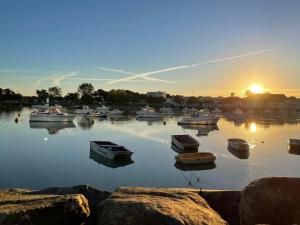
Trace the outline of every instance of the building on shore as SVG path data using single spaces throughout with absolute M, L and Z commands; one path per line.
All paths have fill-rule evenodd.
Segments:
M 155 91 L 157 92 L 147 92 L 147 96 L 150 97 L 161 97 L 165 99 L 166 99 L 167 95 L 167 93 L 165 92 L 159 91 Z

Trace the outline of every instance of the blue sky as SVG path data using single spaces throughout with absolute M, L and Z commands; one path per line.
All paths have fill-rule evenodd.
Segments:
M 74 91 L 81 82 L 90 82 L 97 88 L 108 90 L 115 88 L 129 89 L 141 92 L 163 90 L 173 94 L 191 95 L 193 89 L 196 95 L 227 95 L 233 90 L 239 94 L 253 83 L 262 84 L 268 91 L 300 96 L 299 60 L 300 56 L 300 1 L 294 0 L 280 1 L 272 0 L 242 1 L 160 0 L 145 1 L 141 0 L 113 1 L 85 1 L 79 0 L 65 1 L 1 0 L 0 5 L 0 87 L 9 87 L 25 94 L 33 94 L 36 89 L 59 85 L 66 92 Z M 124 71 L 137 74 L 213 60 L 249 54 L 249 55 L 212 63 L 207 63 L 197 66 L 156 73 L 148 76 L 113 81 L 133 75 Z M 99 69 L 101 67 L 121 70 L 124 72 Z

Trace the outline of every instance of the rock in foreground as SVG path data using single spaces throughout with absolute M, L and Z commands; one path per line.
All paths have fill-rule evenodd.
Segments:
M 243 190 L 240 205 L 240 220 L 243 225 L 265 224 L 280 225 L 300 224 L 300 178 L 275 177 L 271 178 L 263 178 L 252 182 Z
M 143 188 L 120 188 L 107 199 L 100 204 L 98 217 L 98 225 L 154 225 L 205 225 L 222 225 L 227 224 L 207 203 L 198 193 L 186 191 L 181 189 L 165 189 Z
M 30 225 L 80 225 L 87 219 L 90 213 L 88 203 L 85 197 L 79 194 L 75 195 L 66 195 L 62 196 L 56 195 L 33 195 L 30 190 L 18 189 L 13 189 L 9 190 L 4 190 L 0 191 L 0 225 L 15 225 L 19 224 Z

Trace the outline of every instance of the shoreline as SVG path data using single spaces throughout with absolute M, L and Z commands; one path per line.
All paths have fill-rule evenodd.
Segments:
M 191 225 L 210 224 L 231 224 L 236 225 L 240 224 L 247 225 L 260 223 L 269 224 L 299 224 L 300 205 L 299 201 L 300 197 L 299 189 L 300 185 L 300 178 L 284 177 L 269 177 L 253 181 L 242 190 L 227 190 L 205 189 L 200 190 L 192 188 L 158 188 L 136 187 L 119 187 L 112 193 L 87 185 L 82 185 L 70 187 L 51 187 L 37 191 L 26 189 L 10 189 L 0 190 L 0 225 L 27 224 L 41 224 L 45 225 L 70 224 L 74 225 L 78 224 L 99 225 L 110 224 L 114 225 L 161 224 Z

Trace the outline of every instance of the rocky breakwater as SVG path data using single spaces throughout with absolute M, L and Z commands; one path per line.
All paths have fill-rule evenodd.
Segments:
M 269 178 L 263 178 L 252 182 L 243 190 L 240 205 L 240 223 L 244 225 L 265 224 L 280 225 L 300 224 L 300 178 L 276 177 L 271 177 Z
M 180 189 L 168 189 L 146 188 L 120 188 L 98 206 L 98 225 L 154 225 L 205 225 L 224 225 L 228 223 L 222 219 L 220 215 L 210 207 L 206 201 L 194 190 Z
M 84 196 L 79 194 L 71 195 L 46 195 L 32 194 L 30 190 L 20 189 L 12 189 L 8 190 L 4 190 L 0 191 L 0 225 L 51 225 L 55 224 L 74 225 L 79 225 L 86 221 L 90 214 L 88 202 Z

